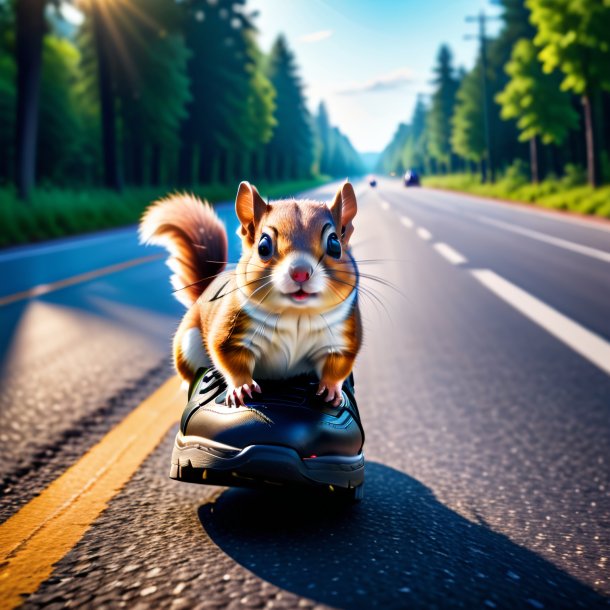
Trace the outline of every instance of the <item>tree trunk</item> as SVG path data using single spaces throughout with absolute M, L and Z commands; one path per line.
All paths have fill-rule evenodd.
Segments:
M 602 184 L 610 180 L 610 176 L 606 176 L 603 164 L 604 162 L 604 154 L 608 154 L 608 148 L 609 140 L 607 140 L 605 130 L 605 125 L 608 119 L 605 115 L 603 106 L 604 100 L 603 92 L 598 88 L 592 96 L 592 110 L 595 138 L 595 159 L 598 184 Z M 606 155 L 606 162 L 609 160 Z
M 533 184 L 539 184 L 539 171 L 538 160 L 537 141 L 535 136 L 530 139 L 530 157 L 531 175 L 531 179 Z
M 16 3 L 16 53 L 17 77 L 16 142 L 15 178 L 19 199 L 26 199 L 35 183 L 37 145 L 39 110 L 39 98 L 43 40 L 46 27 L 44 15 L 46 0 L 21 0 Z
M 111 68 L 109 42 L 109 33 L 104 31 L 103 17 L 98 4 L 101 0 L 94 0 L 91 6 L 95 44 L 98 68 L 98 81 L 102 126 L 102 143 L 104 174 L 104 186 L 119 191 L 123 187 L 118 167 L 116 122 L 116 111 Z
M 159 186 L 161 182 L 161 144 L 155 143 L 152 147 L 151 155 L 150 170 L 150 182 L 152 186 Z
M 211 146 L 203 144 L 199 148 L 199 160 L 198 177 L 199 183 L 208 184 L 214 181 L 214 158 L 211 152 Z
M 583 96 L 582 100 L 584 109 L 587 164 L 588 182 L 591 187 L 598 187 L 599 177 L 597 169 L 597 162 L 595 146 L 595 142 L 593 114 L 590 94 Z
M 180 145 L 178 165 L 178 181 L 180 185 L 184 187 L 191 186 L 193 183 L 193 164 L 194 144 L 193 139 L 187 130 L 183 130 L 183 137 Z
M 132 135 L 131 151 L 132 159 L 132 183 L 138 186 L 142 186 L 144 182 L 144 147 L 141 140 L 139 130 L 137 129 Z

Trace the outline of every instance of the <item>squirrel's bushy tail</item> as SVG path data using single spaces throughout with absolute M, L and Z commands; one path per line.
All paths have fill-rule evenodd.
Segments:
M 171 281 L 177 299 L 188 307 L 192 305 L 211 282 L 226 266 L 228 247 L 225 227 L 210 205 L 191 195 L 183 194 L 175 194 L 154 203 L 143 214 L 139 228 L 140 243 L 164 246 L 170 254 L 167 263 L 173 273 Z

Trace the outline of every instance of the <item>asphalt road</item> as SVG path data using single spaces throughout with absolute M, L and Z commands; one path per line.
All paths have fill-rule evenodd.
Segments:
M 367 434 L 366 498 L 349 510 L 306 497 L 288 497 L 178 483 L 167 478 L 174 427 L 115 496 L 77 544 L 70 548 L 36 592 L 24 597 L 24 607 L 231 608 L 590 608 L 610 606 L 610 225 L 576 220 L 454 194 L 402 187 L 398 181 L 382 180 L 376 190 L 359 183 L 354 252 L 365 274 L 362 292 L 366 343 L 356 366 L 356 390 Z M 0 517 L 5 521 L 23 509 L 171 375 L 168 345 L 183 308 L 171 297 L 167 271 L 157 249 L 138 247 L 134 228 L 0 252 L 0 340 L 2 392 L 0 396 Z M 236 225 L 229 206 L 222 211 L 232 236 Z M 333 188 L 321 188 L 314 196 L 329 199 Z M 234 242 L 229 258 L 240 255 Z

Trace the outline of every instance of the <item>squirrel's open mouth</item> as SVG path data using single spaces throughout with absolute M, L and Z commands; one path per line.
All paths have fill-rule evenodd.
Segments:
M 316 293 L 310 293 L 306 291 L 301 288 L 295 292 L 289 294 L 288 296 L 292 298 L 294 300 L 298 302 L 302 302 L 316 295 Z

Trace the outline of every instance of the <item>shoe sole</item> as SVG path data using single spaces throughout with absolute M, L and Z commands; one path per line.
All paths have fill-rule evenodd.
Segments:
M 302 459 L 295 450 L 288 447 L 271 445 L 251 445 L 241 449 L 220 444 L 201 437 L 185 437 L 179 432 L 176 437 L 171 460 L 170 478 L 181 481 L 201 484 L 246 487 L 310 486 L 354 500 L 362 500 L 364 477 L 364 456 L 362 452 L 354 456 L 314 456 Z

